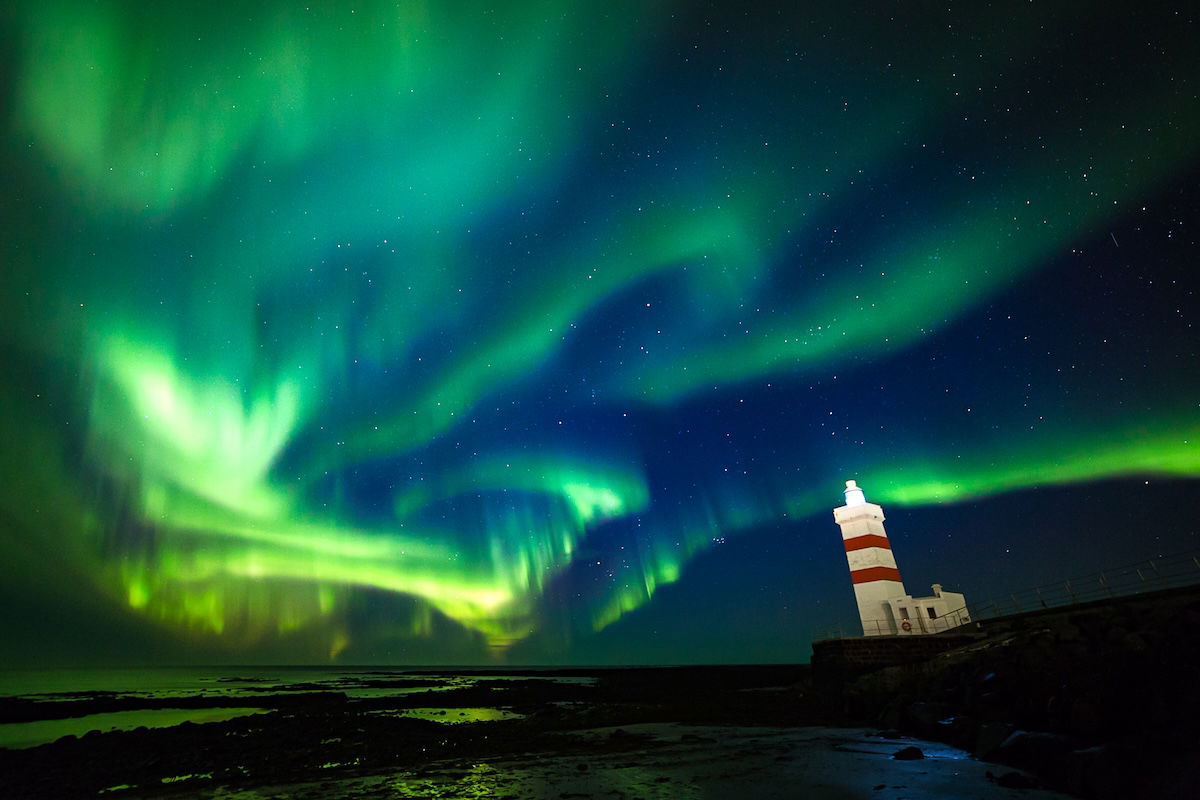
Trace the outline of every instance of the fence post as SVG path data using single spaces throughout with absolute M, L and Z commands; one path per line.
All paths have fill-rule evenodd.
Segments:
M 1110 599 L 1112 596 L 1112 591 L 1110 586 L 1109 586 L 1103 571 L 1101 571 L 1099 575 L 1100 584 L 1104 588 L 1107 595 Z
M 1010 593 L 1010 597 L 1012 602 L 1014 613 L 1020 613 L 1020 607 L 1016 598 L 1015 595 Z
M 1075 593 L 1074 592 L 1070 580 L 1065 581 L 1065 586 L 1072 605 L 1077 602 Z
M 1047 605 L 1045 601 L 1042 597 L 1039 588 L 1035 588 L 1034 590 L 1041 608 L 1046 609 Z

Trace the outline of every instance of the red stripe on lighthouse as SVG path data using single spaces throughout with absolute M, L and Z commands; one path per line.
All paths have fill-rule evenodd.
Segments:
M 881 580 L 887 580 L 901 582 L 900 575 L 897 568 L 877 566 L 855 570 L 851 570 L 852 583 L 856 585 L 863 583 Z
M 877 547 L 890 550 L 890 544 L 887 537 L 873 534 L 867 534 L 845 540 L 845 548 L 846 552 L 851 552 L 857 550 L 873 547 Z

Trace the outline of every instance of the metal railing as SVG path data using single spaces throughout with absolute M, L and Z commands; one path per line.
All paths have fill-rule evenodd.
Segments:
M 1200 583 L 1200 551 L 1189 552 L 1157 557 L 1015 592 L 988 601 L 968 603 L 966 607 L 946 615 L 965 614 L 976 621 L 1089 602 L 1193 585 Z
M 968 603 L 965 607 L 946 613 L 936 620 L 913 621 L 912 625 L 938 623 L 936 630 L 917 629 L 913 633 L 936 633 L 972 622 L 1101 600 L 1200 584 L 1200 551 L 1189 551 L 1167 556 L 1161 556 L 1015 592 L 988 601 Z M 832 628 L 813 632 L 814 639 L 852 638 L 864 635 L 857 626 Z M 877 631 L 865 635 L 887 635 L 892 633 L 889 620 L 874 620 Z
M 851 629 L 839 624 L 833 627 L 818 629 L 814 629 L 811 633 L 812 641 L 816 642 L 833 639 L 839 639 L 859 637 L 863 635 L 860 629 L 856 628 Z
M 919 615 L 907 620 L 878 619 L 864 621 L 862 630 L 857 626 L 851 626 L 852 630 L 842 626 L 814 631 L 813 635 L 815 639 L 846 638 L 869 636 L 924 634 L 942 633 L 971 621 L 968 609 L 960 609 L 932 619 Z M 904 631 L 901 627 L 907 622 L 910 628 Z

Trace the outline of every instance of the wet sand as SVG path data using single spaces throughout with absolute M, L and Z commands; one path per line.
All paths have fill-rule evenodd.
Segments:
M 868 728 L 768 728 L 684 725 L 655 723 L 575 732 L 564 735 L 595 743 L 595 753 L 529 754 L 497 759 L 440 762 L 418 769 L 356 778 L 184 795 L 189 798 L 216 797 L 232 800 L 265 800 L 284 797 L 305 800 L 378 800 L 408 798 L 506 798 L 516 800 L 543 798 L 606 798 L 612 800 L 712 800 L 728 798 L 834 800 L 857 798 L 928 800 L 935 798 L 1020 798 L 1039 800 L 1068 797 L 1048 790 L 1005 788 L 992 777 L 1012 772 L 980 761 L 953 747 L 905 738 L 883 738 Z M 605 752 L 613 737 L 642 740 L 640 746 L 630 751 Z M 914 744 L 925 754 L 922 760 L 894 760 L 891 754 Z

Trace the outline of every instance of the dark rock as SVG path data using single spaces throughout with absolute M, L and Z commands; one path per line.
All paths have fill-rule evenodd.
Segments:
M 1064 788 L 1076 793 L 1094 797 L 1104 797 L 1109 796 L 1106 792 L 1096 791 L 1099 787 L 1106 783 L 1111 777 L 1106 766 L 1109 761 L 1116 760 L 1109 747 L 1099 746 L 1075 751 L 1071 753 L 1067 764 Z
M 1129 633 L 1121 639 L 1121 645 L 1124 650 L 1131 653 L 1143 653 L 1148 647 L 1146 640 L 1140 635 L 1136 633 Z
M 1120 645 L 1129 632 L 1122 627 L 1115 626 L 1108 629 L 1106 637 L 1109 643 L 1115 645 Z
M 1006 692 L 990 689 L 977 694 L 974 710 L 978 712 L 985 717 L 995 717 L 1001 719 L 1006 718 L 1011 712 L 1006 697 Z
M 914 746 L 907 746 L 897 751 L 892 755 L 892 759 L 897 760 L 920 760 L 925 758 L 922 750 Z
M 717 741 L 714 738 L 701 736 L 691 733 L 681 735 L 680 740 L 681 743 L 709 743 Z
M 1181 746 L 1178 737 L 1146 735 L 1074 751 L 1066 759 L 1061 774 L 1057 776 L 1059 786 L 1067 792 L 1096 800 L 1123 800 L 1134 797 L 1190 798 L 1196 796 L 1196 788 L 1200 783 L 1200 745 Z
M 1032 645 L 1020 651 L 1020 658 L 1022 666 L 1028 669 L 1037 669 L 1044 665 L 1052 662 L 1053 654 L 1046 648 Z
M 905 706 L 907 705 L 907 701 L 902 698 L 894 698 L 884 709 L 877 720 L 878 724 L 891 728 L 899 727 L 903 723 Z
M 995 778 L 995 783 L 1002 787 L 1016 789 L 1032 789 L 1040 786 L 1037 780 L 1022 773 L 1014 771 L 1009 771 Z
M 955 709 L 947 703 L 937 702 L 917 702 L 909 705 L 905 711 L 905 722 L 924 733 L 932 733 L 940 721 L 949 717 L 953 716 Z
M 1071 705 L 1067 721 L 1067 726 L 1071 733 L 1084 737 L 1090 737 L 1100 732 L 1102 725 L 1103 719 L 1099 709 L 1090 699 L 1081 697 L 1074 700 Z
M 975 744 L 971 749 L 974 755 L 982 759 L 990 760 L 1005 741 L 1016 729 L 1012 724 L 998 722 L 981 724 L 977 730 Z
M 1074 742 L 1068 737 L 1050 733 L 1017 730 L 1008 736 L 997 749 L 993 755 L 995 760 L 1001 763 L 1026 769 L 1043 774 L 1057 774 L 1061 772 L 1066 756 L 1073 750 Z
M 1083 635 L 1080 629 L 1075 625 L 1065 621 L 1056 628 L 1057 639 L 1061 642 L 1079 642 L 1083 640 Z
M 937 721 L 937 739 L 964 749 L 969 749 L 975 742 L 980 725 L 976 720 L 964 715 L 959 715 Z

